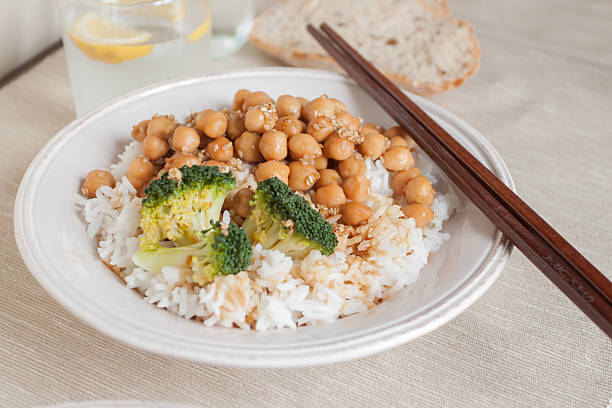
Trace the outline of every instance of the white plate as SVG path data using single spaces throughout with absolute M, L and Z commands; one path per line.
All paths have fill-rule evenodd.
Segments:
M 168 356 L 216 365 L 250 367 L 288 367 L 324 364 L 362 357 L 399 345 L 436 329 L 457 315 L 480 297 L 494 281 L 507 261 L 511 248 L 510 244 L 478 210 L 461 195 L 465 207 L 462 212 L 453 216 L 444 229 L 453 235 L 431 258 L 415 285 L 368 311 L 330 324 L 287 330 L 260 332 L 216 327 L 208 328 L 197 322 L 184 319 L 144 302 L 139 294 L 129 289 L 100 262 L 96 254 L 96 243 L 86 236 L 84 224 L 76 204 L 79 188 L 85 174 L 93 168 L 107 168 L 130 139 L 131 125 L 156 113 L 172 113 L 181 118 L 198 109 L 228 106 L 236 89 L 264 90 L 274 97 L 286 93 L 312 98 L 324 93 L 342 100 L 350 111 L 374 123 L 389 126 L 394 122 L 357 86 L 344 76 L 324 71 L 289 68 L 245 70 L 185 78 L 146 88 L 116 99 L 68 125 L 46 144 L 31 164 L 22 181 L 16 201 L 14 213 L 16 241 L 26 264 L 45 289 L 71 312 L 103 333 L 139 348 Z M 508 185 L 514 188 L 509 172 L 499 155 L 481 134 L 459 118 L 423 98 L 412 96 L 415 101 Z M 444 180 L 437 188 L 443 191 L 451 187 Z

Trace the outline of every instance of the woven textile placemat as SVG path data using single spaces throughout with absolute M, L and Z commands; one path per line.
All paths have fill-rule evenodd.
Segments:
M 61 49 L 0 90 L 0 350 L 0 407 L 15 408 L 93 399 L 131 399 L 167 401 L 213 407 L 341 407 L 360 406 L 471 407 L 480 406 L 521 407 L 606 407 L 612 397 L 612 341 L 605 336 L 517 251 L 513 252 L 508 265 L 494 286 L 468 310 L 437 331 L 401 347 L 360 360 L 323 367 L 285 370 L 257 370 L 220 368 L 174 360 L 142 352 L 109 339 L 77 320 L 49 297 L 25 268 L 15 244 L 13 232 L 13 205 L 20 181 L 29 163 L 43 144 L 74 117 L 64 53 Z M 474 125 L 492 142 L 510 167 L 520 195 L 610 278 L 612 269 L 612 2 L 606 0 L 577 2 L 567 0 L 513 1 L 468 0 L 451 2 L 454 14 L 473 23 L 483 54 L 480 72 L 457 90 L 430 98 Z M 239 54 L 212 67 L 216 69 L 279 64 L 247 46 Z

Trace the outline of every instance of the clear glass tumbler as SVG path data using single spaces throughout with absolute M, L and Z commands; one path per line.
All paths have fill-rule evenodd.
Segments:
M 76 110 L 78 116 L 114 97 L 134 89 L 159 81 L 180 76 L 203 72 L 211 59 L 210 31 L 211 23 L 208 0 L 59 0 L 63 24 L 63 40 Z
M 252 28 L 254 17 L 254 7 L 253 0 L 210 0 L 210 7 L 213 23 L 212 54 L 214 59 L 222 58 L 230 55 L 236 52 L 247 41 L 248 35 Z

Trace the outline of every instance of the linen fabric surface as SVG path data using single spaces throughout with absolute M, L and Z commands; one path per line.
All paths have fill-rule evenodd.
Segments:
M 95 399 L 149 400 L 218 407 L 416 406 L 421 407 L 601 407 L 612 406 L 612 342 L 516 250 L 493 288 L 461 315 L 433 333 L 395 349 L 360 360 L 315 368 L 264 370 L 220 368 L 174 360 L 136 350 L 112 340 L 79 321 L 46 294 L 25 267 L 14 242 L 13 207 L 20 180 L 33 157 L 47 140 L 75 117 L 63 50 L 59 50 L 0 90 L 0 230 L 0 341 L 0 407 L 17 408 Z M 451 2 L 454 15 L 472 22 L 482 50 L 481 71 L 457 90 L 429 97 L 479 129 L 496 147 L 510 168 L 521 196 L 611 279 L 612 273 L 612 3 L 606 0 L 575 2 L 569 0 L 511 1 L 468 0 Z M 248 45 L 237 55 L 212 65 L 211 70 L 278 64 Z

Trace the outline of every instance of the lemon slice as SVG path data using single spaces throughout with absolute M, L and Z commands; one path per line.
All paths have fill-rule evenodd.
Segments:
M 102 61 L 108 63 L 115 64 L 142 57 L 150 53 L 153 48 L 152 44 L 143 44 L 150 40 L 153 35 L 149 32 L 136 29 L 105 19 L 94 13 L 90 12 L 85 14 L 75 21 L 68 35 L 76 46 L 85 54 L 93 59 Z
M 211 18 L 209 13 L 206 19 L 201 25 L 188 35 L 187 36 L 188 41 L 193 43 L 194 42 L 203 36 L 209 31 L 210 27 Z

